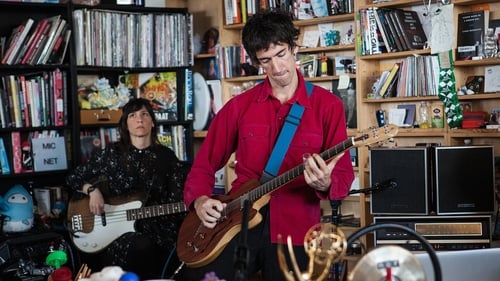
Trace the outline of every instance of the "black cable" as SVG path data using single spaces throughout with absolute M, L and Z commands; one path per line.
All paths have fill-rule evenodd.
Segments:
M 385 224 L 375 224 L 367 226 L 356 231 L 350 235 L 347 241 L 347 247 L 349 247 L 353 242 L 357 240 L 362 236 L 372 231 L 384 228 L 395 229 L 401 230 L 413 236 L 420 242 L 427 253 L 429 254 L 433 268 L 435 281 L 442 281 L 442 273 L 440 264 L 437 256 L 435 251 L 429 242 L 421 235 L 412 229 L 402 225 L 396 224 L 392 224 L 389 223 Z

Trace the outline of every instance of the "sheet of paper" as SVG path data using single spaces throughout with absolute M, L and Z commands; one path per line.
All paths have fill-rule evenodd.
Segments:
M 350 77 L 348 75 L 342 74 L 344 75 L 340 75 L 339 78 L 338 88 L 339 90 L 346 89 L 348 88 L 350 80 Z
M 302 46 L 309 47 L 317 47 L 318 45 L 319 35 L 319 31 L 317 30 L 306 30 L 304 34 L 302 45 Z
M 500 65 L 495 65 L 497 66 L 491 66 L 485 67 L 485 71 L 484 92 L 488 93 L 489 92 L 500 92 L 500 79 L 497 78 L 500 77 Z
M 402 127 L 400 126 L 404 126 L 404 122 L 406 114 L 406 109 L 389 109 L 388 114 L 388 122 L 389 124 L 393 124 Z
M 431 53 L 435 54 L 447 51 L 453 49 L 455 40 L 455 34 L 456 34 L 453 15 L 453 4 L 440 6 L 440 12 L 431 13 L 432 21 L 431 42 Z

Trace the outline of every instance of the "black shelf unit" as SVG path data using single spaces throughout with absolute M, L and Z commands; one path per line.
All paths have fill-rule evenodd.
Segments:
M 178 71 L 191 68 L 191 64 L 172 67 L 140 67 L 136 68 L 118 67 L 85 66 L 77 65 L 74 32 L 73 11 L 80 9 L 92 9 L 136 13 L 169 14 L 188 14 L 188 10 L 184 8 L 155 8 L 135 6 L 128 6 L 109 4 L 105 3 L 94 6 L 76 5 L 70 2 L 66 3 L 39 3 L 17 2 L 0 2 L 0 15 L 2 19 L 0 26 L 0 36 L 9 37 L 13 29 L 29 18 L 33 18 L 37 22 L 42 19 L 57 15 L 61 15 L 67 22 L 72 31 L 71 38 L 66 56 L 62 64 L 27 65 L 10 65 L 0 64 L 0 76 L 7 75 L 18 75 L 58 69 L 66 72 L 66 124 L 62 126 L 7 128 L 0 128 L 0 135 L 4 140 L 11 170 L 9 175 L 0 175 L 1 184 L 0 189 L 0 194 L 4 194 L 14 183 L 26 184 L 32 180 L 38 185 L 64 185 L 64 178 L 67 172 L 79 164 L 80 154 L 80 142 L 79 137 L 81 129 L 113 126 L 100 124 L 92 125 L 80 125 L 80 110 L 77 95 L 77 78 L 79 74 L 114 75 L 125 73 L 144 72 Z M 33 131 L 41 131 L 43 130 L 56 130 L 64 133 L 66 141 L 67 169 L 47 172 L 32 172 L 15 174 L 12 170 L 12 155 L 10 137 L 11 131 L 17 131 L 26 134 Z M 194 156 L 193 147 L 193 137 L 192 120 L 184 120 L 184 92 L 178 96 L 179 121 L 168 121 L 160 123 L 168 126 L 173 125 L 182 125 L 185 129 L 187 162 L 191 162 Z

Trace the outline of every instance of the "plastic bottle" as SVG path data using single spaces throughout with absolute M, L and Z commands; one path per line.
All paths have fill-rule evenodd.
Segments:
M 419 110 L 420 116 L 419 114 L 420 120 L 420 128 L 424 129 L 429 128 L 431 127 L 430 118 L 430 114 L 429 103 L 427 102 L 422 102 L 421 101 Z

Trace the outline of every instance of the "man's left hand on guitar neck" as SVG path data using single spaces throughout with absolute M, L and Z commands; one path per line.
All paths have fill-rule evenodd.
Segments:
M 304 177 L 307 184 L 311 187 L 318 191 L 323 192 L 328 192 L 331 185 L 331 174 L 337 162 L 345 153 L 341 153 L 335 157 L 327 164 L 325 160 L 318 154 L 314 154 L 304 159 Z

